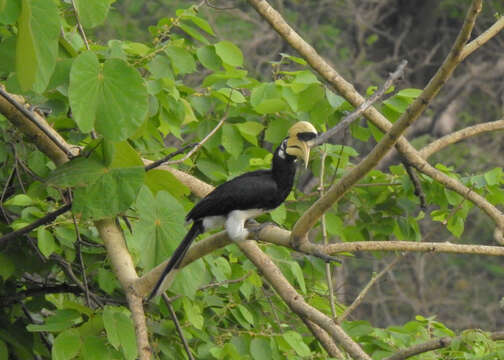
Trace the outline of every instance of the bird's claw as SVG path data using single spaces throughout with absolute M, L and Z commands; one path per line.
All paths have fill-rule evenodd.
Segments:
M 341 260 L 333 256 L 329 255 L 326 254 L 319 251 L 315 251 L 312 255 L 321 259 L 327 263 L 334 262 L 341 264 Z
M 278 225 L 272 222 L 258 223 L 258 222 L 254 220 L 250 220 L 249 219 L 247 228 L 252 235 L 254 235 L 254 237 L 258 237 L 259 233 L 265 228 L 268 226 L 278 226 Z

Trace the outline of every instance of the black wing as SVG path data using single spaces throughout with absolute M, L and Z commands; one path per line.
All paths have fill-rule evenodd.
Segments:
M 272 209 L 278 206 L 284 199 L 279 199 L 279 194 L 276 183 L 273 178 L 270 170 L 260 170 L 252 172 L 246 173 L 220 185 L 198 203 L 188 214 L 186 220 L 194 220 L 209 216 L 228 215 L 232 210 L 259 209 Z

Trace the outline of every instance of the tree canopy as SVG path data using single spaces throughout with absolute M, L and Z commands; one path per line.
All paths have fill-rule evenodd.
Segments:
M 503 116 L 496 95 L 475 95 L 467 104 L 461 99 L 474 93 L 461 86 L 484 89 L 484 73 L 491 67 L 477 54 L 501 42 L 504 21 L 498 1 L 442 1 L 438 9 L 451 36 L 442 34 L 446 49 L 427 49 L 425 43 L 440 31 L 412 34 L 403 2 L 384 1 L 381 7 L 370 1 L 334 5 L 353 13 L 340 28 L 331 23 L 321 1 L 285 2 L 276 12 L 266 0 L 249 0 L 229 8 L 210 1 L 181 6 L 149 26 L 139 15 L 156 13 L 161 5 L 131 1 L 0 0 L 0 286 L 0 359 L 288 359 L 504 359 L 504 332 L 494 331 L 501 327 L 498 286 L 503 284 L 504 176 L 501 159 L 469 151 L 448 156 L 443 149 L 459 149 L 455 143 L 483 134 L 499 145 L 504 119 L 478 119 L 469 115 L 487 109 L 486 115 Z M 245 172 L 270 167 L 273 149 L 282 141 L 291 125 L 300 120 L 309 121 L 322 133 L 308 169 L 299 167 L 296 188 L 281 206 L 256 220 L 269 223 L 252 240 L 232 245 L 223 231 L 203 235 L 189 251 L 167 294 L 149 303 L 144 302 L 169 257 L 187 231 L 183 216 L 215 186 Z M 424 303 L 427 280 L 407 281 L 407 271 L 426 274 L 426 258 L 440 263 L 426 277 L 444 281 L 443 307 L 453 298 L 473 296 L 470 288 L 483 289 L 493 323 L 476 320 L 454 328 L 438 309 L 410 305 Z M 250 22 L 267 29 L 259 33 L 266 42 L 276 38 L 275 53 L 250 53 L 243 39 Z M 484 263 L 483 281 L 471 283 L 475 277 L 451 277 L 449 269 L 469 267 Z M 138 14 L 137 39 L 110 35 Z M 462 106 L 467 115 L 456 129 L 452 123 L 443 134 L 439 119 L 452 118 Z M 450 99 L 451 110 L 433 114 L 440 95 Z M 394 37 L 377 25 L 378 19 L 403 32 Z M 358 282 L 346 296 L 337 289 L 348 281 Z M 467 313 L 477 313 L 471 298 L 464 303 Z M 382 305 L 397 301 L 414 312 Z M 399 265 L 414 262 L 421 270 L 408 266 L 402 275 Z M 495 57 L 495 72 L 503 65 L 502 54 Z M 320 24 L 313 35 L 311 12 Z M 485 87 L 503 91 L 492 79 Z M 297 22 L 304 39 L 288 24 Z M 428 137 L 417 123 L 434 130 Z M 339 53 L 332 52 L 331 43 L 339 44 Z M 343 264 L 326 261 L 336 255 Z M 361 24 L 353 20 L 360 13 L 364 20 Z M 442 254 L 458 254 L 457 261 Z M 349 75 L 358 70 L 370 75 Z M 353 35 L 350 25 L 361 27 Z M 395 12 L 405 15 L 393 21 Z M 325 59 L 317 52 L 327 50 Z

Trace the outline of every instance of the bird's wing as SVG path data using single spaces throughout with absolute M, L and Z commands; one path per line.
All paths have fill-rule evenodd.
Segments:
M 216 188 L 196 205 L 187 215 L 187 220 L 199 219 L 208 216 L 225 215 L 234 210 L 255 209 L 271 209 L 277 206 L 276 199 L 278 190 L 277 185 L 273 179 L 270 171 L 263 170 L 247 173 L 222 184 Z

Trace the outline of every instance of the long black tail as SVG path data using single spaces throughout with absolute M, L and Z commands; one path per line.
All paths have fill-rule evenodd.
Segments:
M 176 249 L 172 255 L 162 274 L 156 284 L 149 296 L 147 301 L 150 301 L 154 296 L 158 295 L 157 293 L 163 282 L 168 274 L 174 269 L 178 268 L 193 240 L 200 234 L 204 232 L 202 220 L 198 220 L 193 223 L 191 228 L 186 235 L 182 241 Z

